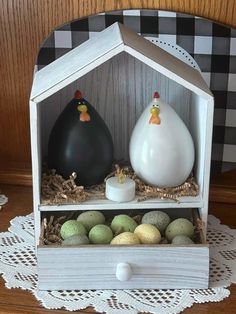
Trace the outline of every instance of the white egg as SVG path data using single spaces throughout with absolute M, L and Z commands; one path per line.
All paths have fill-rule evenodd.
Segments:
M 151 102 L 142 114 L 136 124 L 131 136 L 129 151 L 131 164 L 136 174 L 145 182 L 151 185 L 163 187 L 172 187 L 182 184 L 188 177 L 191 172 L 194 162 L 194 145 L 193 140 L 189 131 L 184 123 L 171 106 L 159 100 L 157 103 L 160 110 L 159 116 L 160 120 L 160 124 L 150 124 L 149 121 L 151 117 L 150 110 L 155 102 Z

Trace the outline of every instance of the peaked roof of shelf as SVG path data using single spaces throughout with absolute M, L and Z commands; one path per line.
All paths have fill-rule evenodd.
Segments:
M 116 22 L 112 25 L 58 59 L 46 66 L 35 74 L 31 94 L 31 100 L 37 103 L 43 100 L 81 77 L 103 63 L 120 53 L 124 51 L 131 55 L 160 73 L 182 85 L 192 91 L 206 98 L 212 98 L 212 94 L 198 70 L 193 68 L 167 52 L 126 27 L 122 24 Z

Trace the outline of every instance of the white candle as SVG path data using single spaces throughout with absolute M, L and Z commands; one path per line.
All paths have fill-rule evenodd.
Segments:
M 106 180 L 106 188 L 105 192 L 107 198 L 113 201 L 120 202 L 127 202 L 133 200 L 135 197 L 135 181 L 131 179 L 126 177 L 122 183 L 120 182 L 119 181 L 117 177 L 112 177 Z

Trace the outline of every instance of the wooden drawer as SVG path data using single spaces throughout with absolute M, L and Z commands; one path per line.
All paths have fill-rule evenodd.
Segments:
M 78 247 L 38 246 L 38 276 L 40 290 L 92 289 L 109 289 L 162 288 L 166 289 L 177 288 L 207 288 L 209 275 L 209 249 L 207 244 L 197 244 L 185 246 L 165 245 L 112 246 L 106 245 L 102 246 L 98 245 L 90 245 Z M 118 280 L 116 276 L 117 267 L 120 263 L 124 263 L 130 267 L 131 271 L 130 279 L 123 281 Z

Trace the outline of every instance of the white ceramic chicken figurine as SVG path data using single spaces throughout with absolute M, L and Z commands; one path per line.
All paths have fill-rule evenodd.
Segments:
M 182 184 L 188 177 L 192 170 L 194 162 L 194 144 L 190 133 L 184 123 L 171 106 L 161 101 L 158 92 L 155 92 L 153 101 L 146 108 L 137 122 L 131 136 L 129 151 L 131 164 L 137 176 L 150 185 L 162 187 L 173 187 Z

